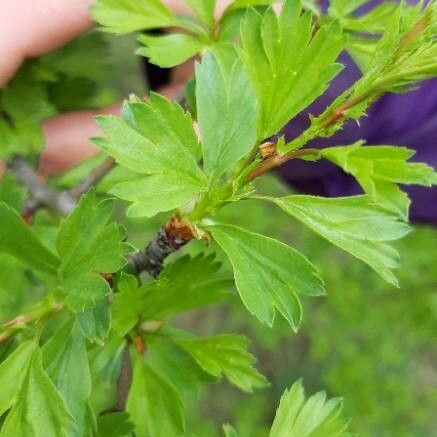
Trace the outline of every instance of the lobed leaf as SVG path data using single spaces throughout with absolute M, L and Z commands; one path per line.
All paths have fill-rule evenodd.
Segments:
M 250 152 L 256 143 L 257 102 L 252 87 L 240 61 L 229 55 L 229 50 L 215 50 L 214 53 L 208 51 L 204 56 L 201 63 L 196 65 L 196 97 L 198 121 L 202 139 L 204 170 L 211 181 L 215 181 L 226 172 L 240 159 Z
M 189 256 L 181 257 L 173 263 L 167 265 L 161 274 L 158 281 L 149 282 L 139 287 L 137 280 L 133 277 L 124 275 L 119 283 L 119 293 L 115 294 L 112 307 L 113 327 L 120 335 L 124 335 L 131 330 L 140 319 L 149 320 L 161 320 L 188 310 L 207 305 L 225 299 L 227 295 L 226 291 L 230 286 L 232 281 L 218 272 L 220 264 L 214 261 L 214 257 L 199 255 L 193 258 Z M 190 281 L 185 280 L 189 277 Z
M 204 371 L 190 354 L 178 345 L 173 339 L 166 336 L 157 336 L 152 334 L 146 337 L 147 347 L 147 360 L 150 365 L 172 383 L 179 393 L 183 396 L 198 396 L 202 384 L 215 382 L 216 378 Z
M 113 212 L 114 202 L 110 200 L 97 203 L 95 191 L 91 191 L 83 196 L 74 210 L 61 224 L 57 239 L 57 246 L 58 252 L 62 257 L 61 271 L 65 277 L 71 277 L 88 271 L 114 272 L 120 269 L 126 262 L 123 255 L 129 249 L 122 241 L 124 237 L 124 230 L 114 223 L 107 224 Z
M 29 366 L 35 349 L 35 342 L 31 341 L 27 341 L 22 343 L 19 347 L 0 364 L 0 384 L 1 388 L 0 393 L 0 417 L 15 403 L 22 384 L 24 380 L 28 366 Z
M 130 213 L 135 215 L 142 214 L 150 215 L 156 212 L 165 211 L 182 206 L 197 194 L 205 190 L 206 179 L 197 163 L 199 152 L 199 146 L 190 115 L 184 111 L 177 103 L 169 101 L 163 97 L 153 93 L 148 102 L 132 101 L 125 104 L 122 119 L 111 116 L 98 118 L 98 123 L 109 138 L 96 141 L 99 146 L 118 161 L 122 165 L 138 173 L 155 176 L 151 179 L 123 183 L 114 187 L 114 192 L 127 199 L 131 199 L 136 203 Z M 165 190 L 171 191 L 169 197 L 157 195 L 161 193 L 157 188 L 153 188 L 152 182 L 161 184 Z
M 59 271 L 62 278 L 62 287 L 67 293 L 67 303 L 73 311 L 82 312 L 87 308 L 92 307 L 105 296 L 111 292 L 108 284 L 101 274 L 116 272 L 126 264 L 124 254 L 130 250 L 130 246 L 123 242 L 125 233 L 123 228 L 115 223 L 107 224 L 113 212 L 113 201 L 105 201 L 97 203 L 95 191 L 91 191 L 83 196 L 74 210 L 61 224 L 56 243 L 58 252 L 62 257 L 62 263 Z
M 148 365 L 139 359 L 136 363 L 134 369 L 132 384 L 127 402 L 127 411 L 135 425 L 135 434 L 144 436 L 149 435 L 156 437 L 163 437 L 184 435 L 185 423 L 182 402 L 174 386 L 159 375 Z
M 10 207 L 4 202 L 0 202 L 0 251 L 4 252 L 14 257 L 23 263 L 39 271 L 54 274 L 60 264 L 59 258 L 43 244 L 41 240 L 36 236 L 34 232 L 22 219 L 15 210 Z
M 326 392 L 319 392 L 307 399 L 306 400 L 301 380 L 298 380 L 288 391 L 287 389 L 281 398 L 269 436 L 272 437 L 295 436 L 304 437 L 331 437 L 350 436 L 347 430 L 349 423 L 340 416 L 342 408 L 342 399 L 338 398 L 334 398 L 326 400 Z
M 276 309 L 281 313 L 295 330 L 299 327 L 302 317 L 302 309 L 298 294 L 316 296 L 325 294 L 323 283 L 319 277 L 314 266 L 299 252 L 276 240 L 230 225 L 214 225 L 206 228 L 225 252 L 233 267 L 236 285 L 242 300 L 247 309 L 264 323 L 272 326 Z
M 428 165 L 421 163 L 413 163 L 407 162 L 416 152 L 406 148 L 394 146 L 368 146 L 362 147 L 363 143 L 359 142 L 349 146 L 343 146 L 326 148 L 321 151 L 321 156 L 341 167 L 344 171 L 354 176 L 367 194 L 369 194 L 374 202 L 399 214 L 402 219 L 407 220 L 410 201 L 405 193 L 399 189 L 396 184 L 414 184 L 429 186 L 437 184 L 437 173 Z
M 44 437 L 48 435 L 55 437 L 68 437 L 70 432 L 75 426 L 73 419 L 68 410 L 64 401 L 54 385 L 44 370 L 42 364 L 42 355 L 40 350 L 36 348 L 27 369 L 22 369 L 24 376 L 23 380 L 13 406 L 6 418 L 0 433 L 0 437 L 21 436 Z
M 172 34 L 160 36 L 148 35 L 142 35 L 137 39 L 143 46 L 135 52 L 142 56 L 149 58 L 150 62 L 163 68 L 170 68 L 183 63 L 193 57 L 198 53 L 202 51 L 204 47 L 204 43 L 194 36 L 188 34 L 172 33 Z
M 260 388 L 264 387 L 268 384 L 266 379 L 263 375 L 259 373 L 253 365 L 256 360 L 247 350 L 248 346 L 248 342 L 247 338 L 243 336 L 223 334 L 203 339 L 195 338 L 174 337 L 174 341 L 194 358 L 201 368 L 208 373 L 216 377 L 224 376 L 233 384 L 245 391 L 252 392 L 254 388 Z
M 286 0 L 281 13 L 278 17 L 271 7 L 262 15 L 253 9 L 248 11 L 241 27 L 242 48 L 240 54 L 255 90 L 260 108 L 260 114 L 258 122 L 258 139 L 263 140 L 279 132 L 286 123 L 309 105 L 326 90 L 330 82 L 340 71 L 342 67 L 334 62 L 344 47 L 344 39 L 340 28 L 337 24 L 325 25 L 315 32 L 312 25 L 312 17 L 310 13 L 302 13 L 301 1 Z
M 75 426 L 70 429 L 69 436 L 76 436 L 78 437 L 89 436 L 93 425 L 92 413 L 88 404 L 91 393 L 91 378 L 86 346 L 86 340 L 76 323 L 68 322 L 56 332 L 44 346 L 42 351 L 45 369 L 61 395 L 74 419 Z
M 172 173 L 167 174 L 161 173 L 117 184 L 110 191 L 110 193 L 133 204 L 127 210 L 128 217 L 152 217 L 161 212 L 171 211 L 188 203 L 199 194 L 199 185 L 189 182 L 183 184 L 178 174 Z
M 119 34 L 129 33 L 135 31 L 172 26 L 176 24 L 176 19 L 170 10 L 159 0 L 148 0 L 144 1 L 134 0 L 99 0 L 90 8 L 94 19 L 100 25 L 104 31 Z
M 399 256 L 396 250 L 385 242 L 401 238 L 410 232 L 409 225 L 399 221 L 397 216 L 374 204 L 368 196 L 357 196 L 342 198 L 324 198 L 312 196 L 293 195 L 275 199 L 269 198 L 286 212 L 299 220 L 333 244 L 348 252 L 374 269 L 380 276 L 393 285 L 397 285 L 397 279 L 391 270 L 397 267 L 399 263 Z

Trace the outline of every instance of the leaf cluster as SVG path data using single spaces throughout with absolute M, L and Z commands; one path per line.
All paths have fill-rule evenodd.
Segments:
M 126 230 L 114 220 L 115 199 L 99 198 L 94 189 L 86 193 L 65 219 L 31 227 L 20 216 L 20 191 L 9 178 L 0 183 L 0 252 L 39 286 L 43 297 L 38 305 L 0 327 L 0 342 L 11 341 L 0 365 L 0 415 L 5 415 L 0 435 L 58 436 L 127 435 L 174 436 L 186 434 L 185 405 L 203 384 L 225 379 L 247 393 L 267 385 L 267 379 L 257 371 L 247 338 L 234 334 L 217 334 L 206 337 L 170 327 L 170 320 L 184 313 L 233 297 L 230 288 L 234 283 L 245 309 L 271 327 L 278 312 L 296 332 L 303 320 L 301 299 L 326 295 L 325 285 L 313 263 L 298 250 L 266 235 L 217 220 L 217 212 L 233 202 L 245 213 L 244 201 L 250 198 L 275 205 L 331 243 L 366 263 L 391 285 L 398 282 L 392 270 L 399 266 L 398 253 L 390 244 L 411 231 L 407 223 L 409 200 L 397 184 L 436 185 L 436 174 L 428 165 L 408 162 L 414 152 L 400 147 L 357 144 L 315 150 L 304 148 L 310 139 L 334 134 L 348 118 L 361 118 L 369 104 L 385 92 L 402 92 L 418 82 L 437 75 L 435 59 L 436 6 L 389 5 L 358 18 L 354 14 L 365 1 L 333 1 L 328 16 L 322 16 L 315 2 L 285 0 L 278 14 L 267 0 L 235 0 L 217 20 L 214 0 L 186 1 L 195 18 L 173 14 L 160 0 L 99 0 L 92 8 L 95 19 L 106 32 L 120 34 L 141 31 L 139 53 L 160 66 L 172 67 L 200 54 L 194 78 L 187 88 L 187 101 L 177 103 L 153 92 L 147 100 L 132 97 L 125 102 L 121 117 L 103 116 L 96 119 L 105 136 L 93 141 L 125 171 L 108 193 L 129 202 L 128 219 L 168 214 L 191 235 L 182 243 L 197 239 L 224 253 L 234 273 L 229 279 L 214 255 L 187 255 L 167 260 L 159 276 L 151 279 L 134 270 L 127 260 L 134 248 L 127 240 Z M 102 71 L 93 67 L 102 45 L 90 35 L 54 54 L 28 64 L 1 93 L 0 137 L 5 145 L 1 156 L 39 153 L 42 143 L 39 124 L 45 117 L 74 106 L 60 87 L 70 82 L 72 94 L 84 81 L 99 81 Z M 328 160 L 353 176 L 363 188 L 363 195 L 331 199 L 304 195 L 260 196 L 252 180 L 278 165 L 300 157 Z M 270 435 L 329 436 L 347 435 L 347 423 L 340 417 L 341 401 L 319 393 L 306 400 L 300 381 L 282 396 Z M 337 61 L 350 36 L 364 43 L 363 29 L 377 35 L 366 58 L 360 58 L 364 76 L 312 121 L 309 129 L 287 143 L 280 130 L 326 91 L 343 67 Z M 126 377 L 130 385 L 114 408 L 112 392 L 100 405 L 93 397 L 93 387 L 122 385 Z M 170 253 L 162 240 L 153 240 L 160 255 Z M 152 30 L 171 27 L 176 32 L 157 36 Z M 159 235 L 174 239 L 165 225 Z M 231 426 L 224 427 L 227 436 L 238 435 Z M 16 336 L 22 341 L 17 348 L 10 338 Z M 32 104 L 22 104 L 30 95 Z

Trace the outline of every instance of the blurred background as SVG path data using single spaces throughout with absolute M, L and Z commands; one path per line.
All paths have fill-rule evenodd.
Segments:
M 212 437 L 222 435 L 221 423 L 232 422 L 242 437 L 265 436 L 273 417 L 278 400 L 285 387 L 303 376 L 308 394 L 325 388 L 330 396 L 343 396 L 345 400 L 345 414 L 352 418 L 352 429 L 362 436 L 437 437 L 437 341 L 437 229 L 423 225 L 415 227 L 415 231 L 397 245 L 402 257 L 402 265 L 398 273 L 401 285 L 398 290 L 386 284 L 364 264 L 335 248 L 271 205 L 249 200 L 243 214 L 229 205 L 221 214 L 222 219 L 279 239 L 292 245 L 301 251 L 317 266 L 326 282 L 328 293 L 326 298 L 309 298 L 304 301 L 304 321 L 299 334 L 293 333 L 287 324 L 278 318 L 272 330 L 262 325 L 244 309 L 238 297 L 225 304 L 190 313 L 174 320 L 174 324 L 204 335 L 235 332 L 247 335 L 252 341 L 251 351 L 258 357 L 258 366 L 271 382 L 270 387 L 252 394 L 242 394 L 225 382 L 207 387 L 190 401 L 188 429 L 196 430 L 196 435 Z M 104 80 L 105 86 L 95 98 L 95 106 L 105 106 L 133 92 L 142 95 L 145 91 L 143 67 L 134 55 L 135 43 L 131 38 L 108 38 L 110 67 Z M 0 320 L 7 320 L 43 292 L 29 272 L 12 267 L 13 259 L 0 254 Z M 141 248 L 160 227 L 166 216 L 127 222 L 122 205 L 117 218 L 129 228 L 129 240 Z M 20 206 L 26 193 L 8 176 L 0 184 L 0 198 Z M 271 195 L 289 193 L 290 189 L 275 175 L 265 177 L 258 182 L 260 190 Z M 101 158 L 97 157 L 53 181 L 59 186 L 68 185 L 78 179 Z M 35 224 L 41 233 L 50 234 L 50 217 L 41 211 Z M 105 191 L 119 175 L 118 168 L 99 187 Z M 13 284 L 17 293 L 12 296 L 1 289 L 4 283 Z M 185 250 L 194 253 L 205 249 L 203 245 L 194 243 Z M 230 269 L 225 261 L 222 269 Z

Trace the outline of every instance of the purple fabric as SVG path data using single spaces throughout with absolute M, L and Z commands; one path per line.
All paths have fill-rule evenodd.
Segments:
M 384 144 L 405 146 L 418 151 L 413 160 L 427 163 L 437 169 L 437 78 L 424 83 L 416 90 L 406 94 L 389 94 L 380 99 L 368 110 L 368 116 L 361 119 L 359 125 L 354 121 L 347 122 L 342 130 L 329 139 L 318 139 L 308 144 L 309 147 L 322 147 L 350 144 L 362 138 L 370 145 L 380 145 Z M 360 193 L 361 189 L 353 178 L 347 175 L 335 165 L 325 161 L 315 163 L 295 160 L 284 166 L 279 170 L 282 176 L 295 187 L 304 193 L 328 196 L 345 196 Z M 327 93 L 291 122 L 284 130 L 287 140 L 294 138 L 308 126 L 308 113 L 320 114 L 333 99 L 359 78 L 360 72 L 351 59 L 345 53 L 340 60 L 347 68 L 335 79 Z M 404 187 L 412 199 L 411 220 L 437 224 L 437 188 L 415 187 Z M 371 7 L 381 1 L 371 1 Z

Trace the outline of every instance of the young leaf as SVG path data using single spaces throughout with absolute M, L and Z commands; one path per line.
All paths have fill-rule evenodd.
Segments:
M 74 419 L 75 425 L 70 431 L 68 435 L 80 437 L 89 435 L 92 428 L 92 422 L 90 422 L 88 401 L 91 394 L 91 378 L 86 347 L 86 341 L 78 326 L 69 322 L 59 329 L 55 334 L 43 347 L 43 356 L 45 368 L 48 374 L 60 393 Z
M 136 51 L 137 54 L 148 58 L 150 62 L 163 68 L 170 68 L 183 63 L 203 50 L 204 45 L 199 39 L 192 35 L 177 33 L 167 35 L 160 36 L 148 35 L 141 35 L 137 40 L 145 46 Z
M 390 213 L 374 204 L 368 196 L 357 196 L 342 198 L 324 198 L 311 196 L 293 195 L 271 200 L 289 214 L 301 221 L 330 242 L 365 262 L 387 281 L 393 285 L 397 285 L 397 280 L 391 270 L 397 267 L 399 262 L 399 256 L 395 249 L 384 243 L 401 238 L 411 231 L 408 225 L 399 221 L 397 216 Z
M 326 400 L 326 392 L 320 392 L 305 400 L 305 394 L 300 379 L 288 391 L 287 389 L 281 398 L 269 436 L 270 437 L 296 436 L 303 437 L 346 437 L 351 435 L 348 432 L 348 422 L 340 416 L 342 408 L 342 398 L 334 398 Z
M 406 148 L 394 146 L 368 146 L 362 147 L 362 141 L 350 146 L 331 147 L 322 150 L 320 155 L 339 166 L 346 172 L 354 176 L 367 194 L 369 194 L 374 202 L 399 214 L 404 220 L 408 219 L 409 200 L 406 194 L 398 188 L 396 184 L 415 184 L 429 186 L 437 183 L 437 175 L 431 167 L 422 163 L 413 163 L 407 162 L 416 152 Z
M 297 294 L 316 296 L 325 294 L 323 283 L 318 275 L 314 266 L 300 253 L 288 246 L 276 240 L 230 225 L 215 225 L 207 228 L 217 243 L 223 248 L 233 267 L 236 285 L 242 300 L 247 309 L 264 323 L 272 326 L 276 309 L 281 313 L 295 330 L 299 327 L 302 317 L 302 308 Z
M 176 24 L 176 19 L 170 10 L 159 0 L 147 0 L 143 1 L 133 0 L 98 0 L 91 8 L 92 14 L 95 21 L 102 26 L 103 30 L 111 33 L 120 34 L 129 33 L 134 31 L 165 27 L 171 26 Z
M 75 424 L 72 417 L 68 411 L 64 401 L 43 368 L 41 351 L 36 349 L 27 370 L 23 368 L 24 379 L 15 402 L 5 421 L 0 433 L 0 437 L 21 436 L 46 437 L 46 436 L 61 437 L 68 437 L 70 431 L 74 428 Z
M 230 382 L 246 392 L 252 392 L 254 388 L 260 388 L 265 387 L 268 383 L 264 376 L 257 371 L 253 365 L 256 360 L 247 350 L 248 346 L 248 342 L 247 338 L 243 336 L 223 334 L 204 339 L 193 338 L 174 337 L 174 341 L 194 358 L 201 368 L 215 377 L 225 376 Z
M 213 53 L 207 52 L 203 58 L 201 63 L 196 65 L 196 95 L 198 119 L 202 140 L 204 164 L 205 172 L 211 180 L 216 180 L 232 167 L 237 161 L 245 156 L 256 145 L 257 103 L 250 83 L 241 63 L 238 59 L 234 59 L 232 65 L 228 65 L 228 51 L 218 50 Z
M 25 264 L 39 271 L 55 274 L 60 262 L 59 258 L 46 247 L 39 239 L 32 230 L 22 219 L 15 210 L 10 207 L 4 202 L 0 202 L 0 251 L 7 253 L 16 258 Z
M 15 401 L 26 374 L 27 369 L 29 365 L 35 349 L 35 342 L 31 341 L 28 341 L 23 343 L 4 361 L 0 365 L 0 416 L 2 416 L 12 405 Z
M 132 384 L 127 403 L 127 411 L 135 425 L 135 434 L 145 436 L 163 437 L 184 435 L 185 421 L 184 422 L 183 404 L 177 392 L 173 386 L 159 375 L 150 367 L 139 359 L 135 365 Z
M 422 1 L 413 6 L 406 2 L 401 2 L 387 19 L 385 31 L 375 47 L 371 49 L 370 56 L 360 59 L 366 64 L 364 75 L 348 89 L 341 94 L 320 116 L 311 119 L 311 127 L 281 151 L 284 153 L 300 147 L 317 136 L 331 136 L 342 127 L 345 120 L 350 119 L 357 120 L 364 115 L 367 108 L 377 98 L 385 93 L 394 92 L 405 92 L 412 85 L 431 78 L 437 76 L 437 44 L 435 38 L 435 31 L 437 24 L 437 8 L 435 2 L 429 2 L 425 8 Z M 359 49 L 364 49 L 362 44 Z
M 115 186 L 114 192 L 127 199 L 132 199 L 135 203 L 133 210 L 135 215 L 143 211 L 148 215 L 161 211 L 166 211 L 185 204 L 205 188 L 206 180 L 197 163 L 197 159 L 199 152 L 199 146 L 190 115 L 184 112 L 180 105 L 156 94 L 152 94 L 148 102 L 134 101 L 126 103 L 123 113 L 123 119 L 111 116 L 98 118 L 99 124 L 108 137 L 106 140 L 99 139 L 95 142 L 122 165 L 136 172 L 155 176 L 151 180 L 146 178 L 135 182 L 127 182 Z M 164 190 L 171 191 L 170 196 L 157 196 L 158 189 L 153 190 L 153 184 L 159 183 Z M 172 187 L 168 181 L 175 181 Z
M 334 63 L 344 47 L 344 39 L 338 24 L 324 25 L 315 32 L 312 25 L 312 17 L 310 13 L 302 13 L 301 1 L 286 0 L 279 18 L 271 7 L 262 15 L 252 9 L 247 12 L 241 28 L 242 47 L 240 54 L 255 90 L 260 106 L 260 114 L 258 126 L 258 139 L 263 140 L 278 132 L 288 121 L 309 105 L 326 90 L 330 82 L 340 71 L 342 67 Z

